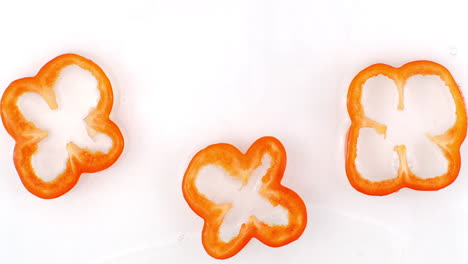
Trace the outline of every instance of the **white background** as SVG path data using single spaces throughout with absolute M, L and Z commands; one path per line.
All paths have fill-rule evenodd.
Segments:
M 43 200 L 30 194 L 22 185 L 14 168 L 12 157 L 14 142 L 4 129 L 0 129 L 0 263 L 224 263 L 468 263 L 468 173 L 464 165 L 456 182 L 439 192 L 420 192 L 406 189 L 385 197 L 366 196 L 353 189 L 348 182 L 344 170 L 344 140 L 349 123 L 346 107 L 346 94 L 349 83 L 361 69 L 378 62 L 398 66 L 413 60 L 424 59 L 436 61 L 447 67 L 461 86 L 464 93 L 468 95 L 468 11 L 465 1 L 355 1 L 218 1 L 74 1 L 5 1 L 0 4 L 0 90 L 16 79 L 34 75 L 46 62 L 60 54 L 73 52 L 94 60 L 108 74 L 116 94 L 112 118 L 120 127 L 126 140 L 126 147 L 120 159 L 110 168 L 99 173 L 83 175 L 76 187 L 59 199 Z M 283 183 L 301 195 L 308 208 L 309 221 L 306 231 L 298 241 L 281 248 L 270 248 L 253 239 L 237 256 L 223 262 L 208 257 L 201 244 L 202 220 L 191 211 L 182 196 L 181 183 L 186 166 L 196 152 L 207 145 L 220 142 L 231 143 L 245 151 L 256 139 L 267 134 L 282 140 L 288 152 L 288 165 Z M 466 152 L 468 145 L 464 144 L 461 151 Z M 465 165 L 468 157 L 462 156 Z

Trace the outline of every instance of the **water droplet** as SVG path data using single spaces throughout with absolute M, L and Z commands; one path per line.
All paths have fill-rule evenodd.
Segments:
M 454 56 L 457 55 L 458 50 L 457 49 L 456 47 L 450 47 L 450 52 L 449 50 L 450 54 L 450 55 Z
M 184 234 L 181 233 L 181 235 L 180 233 L 177 239 L 178 242 L 182 242 L 183 241 L 185 237 L 184 238 Z

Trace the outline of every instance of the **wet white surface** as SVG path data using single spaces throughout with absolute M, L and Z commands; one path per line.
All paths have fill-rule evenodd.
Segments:
M 374 63 L 385 63 L 396 66 L 418 59 L 433 60 L 447 66 L 467 96 L 468 47 L 466 1 L 317 1 L 246 1 L 185 0 L 167 1 L 80 1 L 73 5 L 65 1 L 46 0 L 42 1 L 9 1 L 0 3 L 0 21 L 2 36 L 0 55 L 0 89 L 5 89 L 11 81 L 36 74 L 39 68 L 60 53 L 74 52 L 94 60 L 109 76 L 115 92 L 115 103 L 111 117 L 121 128 L 126 140 L 126 147 L 120 159 L 110 169 L 90 175 L 83 175 L 75 188 L 56 200 L 42 200 L 27 192 L 18 178 L 12 159 L 14 142 L 4 129 L 0 129 L 0 263 L 38 263 L 56 264 L 109 263 L 204 263 L 282 263 L 431 264 L 468 262 L 468 181 L 466 143 L 462 146 L 463 164 L 459 178 L 450 186 L 438 192 L 421 192 L 406 190 L 384 197 L 368 197 L 353 189 L 346 178 L 344 166 L 344 141 L 349 122 L 346 106 L 346 96 L 349 83 L 359 71 Z M 266 135 L 274 136 L 281 140 L 288 152 L 288 162 L 283 184 L 299 193 L 307 205 L 309 220 L 306 231 L 298 241 L 282 248 L 270 248 L 254 240 L 232 259 L 218 262 L 207 255 L 201 244 L 202 219 L 193 213 L 183 198 L 181 184 L 185 169 L 195 153 L 209 144 L 227 142 L 245 151 L 257 139 Z

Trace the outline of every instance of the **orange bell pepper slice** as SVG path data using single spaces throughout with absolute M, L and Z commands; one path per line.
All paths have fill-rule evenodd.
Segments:
M 194 212 L 204 219 L 204 225 L 202 233 L 202 243 L 208 254 L 217 259 L 226 259 L 236 254 L 254 237 L 270 247 L 277 247 L 285 245 L 298 239 L 304 231 L 307 221 L 306 207 L 300 196 L 293 191 L 281 185 L 281 181 L 286 165 L 286 152 L 280 141 L 272 137 L 264 137 L 257 140 L 248 150 L 245 155 L 232 145 L 220 143 L 209 146 L 196 154 L 190 163 L 185 173 L 182 187 L 184 198 Z M 288 225 L 267 225 L 252 214 L 248 221 L 242 224 L 239 234 L 228 242 L 222 241 L 219 234 L 220 227 L 226 214 L 231 208 L 231 203 L 218 204 L 210 200 L 200 192 L 195 183 L 201 169 L 208 165 L 216 165 L 222 167 L 233 177 L 242 182 L 243 186 L 247 184 L 253 170 L 261 165 L 261 159 L 267 153 L 271 158 L 271 165 L 266 174 L 262 176 L 262 186 L 258 192 L 261 196 L 269 201 L 274 206 L 279 205 L 288 210 Z
M 48 199 L 59 197 L 75 186 L 81 174 L 96 172 L 107 168 L 115 162 L 122 152 L 124 145 L 124 139 L 118 127 L 109 118 L 113 103 L 113 94 L 110 82 L 102 69 L 92 61 L 75 54 L 64 54 L 47 63 L 38 73 L 35 77 L 25 78 L 12 82 L 6 90 L 1 100 L 1 115 L 3 123 L 6 129 L 16 142 L 13 158 L 16 169 L 22 182 L 28 191 L 41 198 Z M 31 92 L 39 94 L 53 111 L 58 108 L 53 87 L 63 68 L 74 64 L 89 72 L 97 79 L 100 98 L 97 106 L 91 110 L 85 120 L 86 125 L 98 132 L 106 134 L 112 141 L 112 145 L 108 153 L 94 152 L 79 147 L 71 141 L 66 147 L 69 154 L 65 170 L 52 181 L 45 181 L 36 175 L 31 162 L 32 157 L 38 150 L 38 143 L 47 136 L 47 132 L 36 127 L 34 123 L 25 118 L 17 105 L 18 99 L 25 93 Z
M 395 68 L 384 64 L 375 64 L 361 71 L 352 81 L 349 88 L 347 100 L 347 107 L 351 122 L 347 137 L 346 154 L 346 172 L 350 183 L 356 190 L 369 195 L 387 195 L 405 187 L 417 190 L 438 190 L 451 184 L 457 177 L 461 166 L 460 147 L 465 138 L 467 129 L 467 116 L 463 97 L 459 88 L 449 71 L 441 65 L 430 61 L 415 61 L 406 64 L 399 68 Z M 455 104 L 455 112 L 456 118 L 453 126 L 440 135 L 428 136 L 431 141 L 437 145 L 447 160 L 448 168 L 445 174 L 435 177 L 424 179 L 419 177 L 412 172 L 408 165 L 405 145 L 394 146 L 399 158 L 399 166 L 397 177 L 380 181 L 371 181 L 362 177 L 356 166 L 357 148 L 357 142 L 361 128 L 373 128 L 377 133 L 386 135 L 387 126 L 365 116 L 361 100 L 363 86 L 367 80 L 378 75 L 383 75 L 393 80 L 398 88 L 398 110 L 404 110 L 404 87 L 407 79 L 415 75 L 438 75 L 448 88 Z

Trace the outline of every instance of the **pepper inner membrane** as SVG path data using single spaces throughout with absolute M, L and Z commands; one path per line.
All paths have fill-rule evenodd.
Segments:
M 24 93 L 19 99 L 17 104 L 20 110 L 26 119 L 34 123 L 36 127 L 43 131 L 47 131 L 47 136 L 38 142 L 38 150 L 33 155 L 31 160 L 33 169 L 38 177 L 47 182 L 53 180 L 65 170 L 67 161 L 70 154 L 67 146 L 71 141 L 78 146 L 91 152 L 99 151 L 107 153 L 112 145 L 112 140 L 106 134 L 100 133 L 94 130 L 86 124 L 85 119 L 88 115 L 98 104 L 100 97 L 97 79 L 88 71 L 76 65 L 71 65 L 62 69 L 59 76 L 54 84 L 53 90 L 54 90 L 57 107 L 55 110 L 52 105 L 48 104 L 42 96 L 36 93 Z
M 262 186 L 262 178 L 267 172 L 271 165 L 271 159 L 270 155 L 266 154 L 262 157 L 261 165 L 254 169 L 249 171 L 244 171 L 250 175 L 245 185 L 240 179 L 228 174 L 224 168 L 216 165 L 207 165 L 201 169 L 196 180 L 196 186 L 201 193 L 210 200 L 218 204 L 224 204 L 228 203 L 232 205 L 231 209 L 225 214 L 224 219 L 219 231 L 219 236 L 222 241 L 228 242 L 238 235 L 243 224 L 248 222 L 250 217 L 254 216 L 259 220 L 270 226 L 283 225 L 287 225 L 289 221 L 288 216 L 288 210 L 281 206 L 273 206 L 268 199 L 262 197 L 259 191 Z
M 379 181 L 396 177 L 400 166 L 406 167 L 419 178 L 430 178 L 443 175 L 447 170 L 448 162 L 440 148 L 430 138 L 443 134 L 454 125 L 456 118 L 454 102 L 449 89 L 439 76 L 433 75 L 415 75 L 407 79 L 400 91 L 395 81 L 383 75 L 380 75 L 367 80 L 363 86 L 361 102 L 363 107 L 365 116 L 370 119 L 386 126 L 386 132 L 380 135 L 374 127 L 364 127 L 360 129 L 357 144 L 357 150 L 356 165 L 358 170 L 363 177 L 372 181 Z

